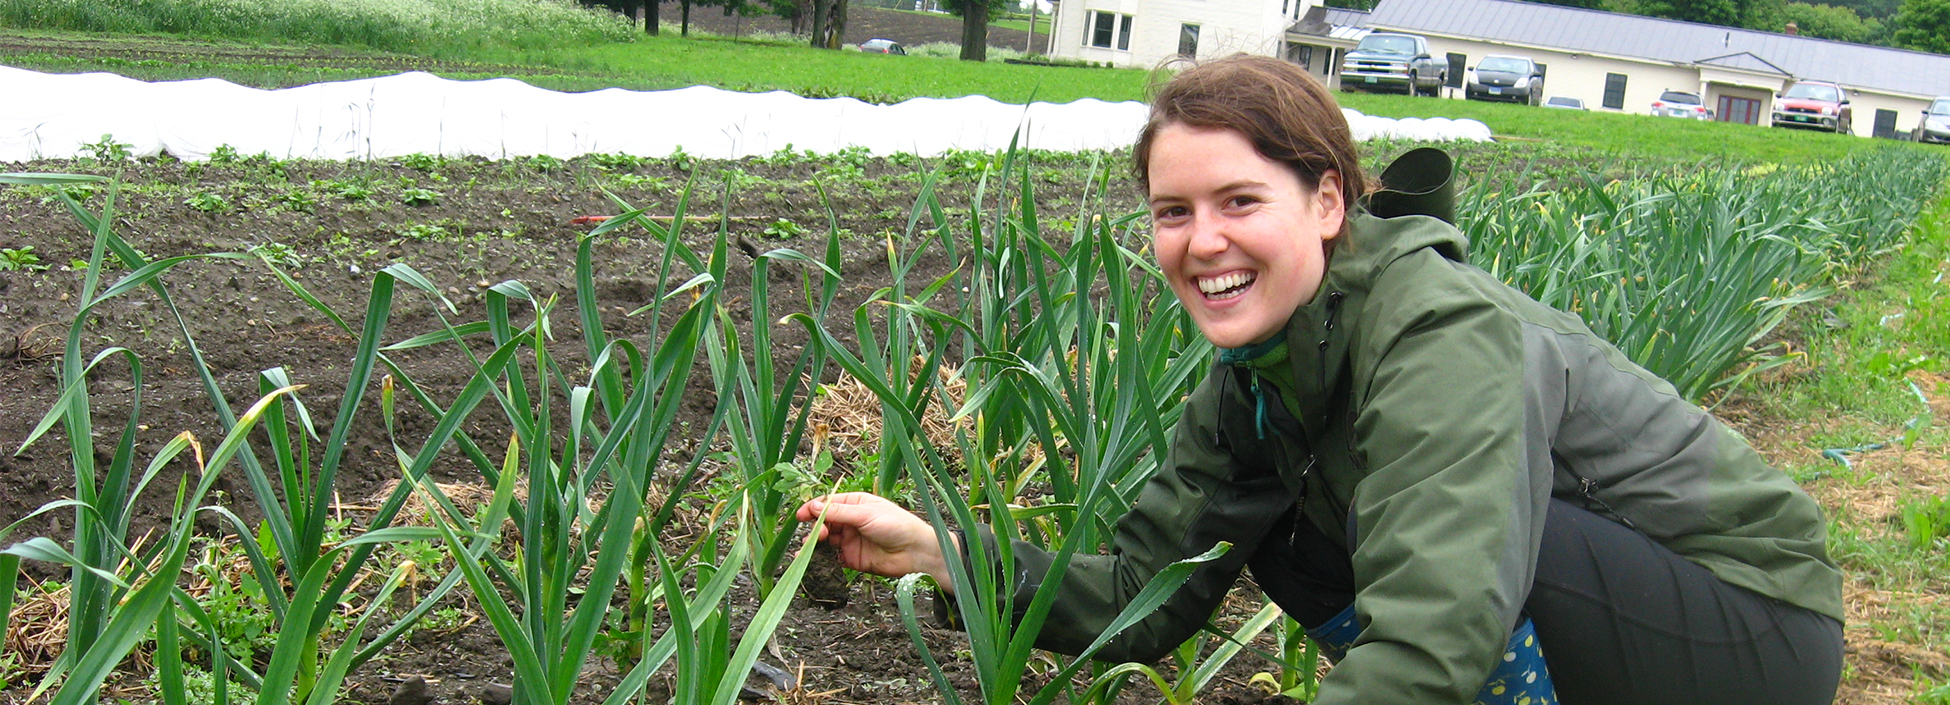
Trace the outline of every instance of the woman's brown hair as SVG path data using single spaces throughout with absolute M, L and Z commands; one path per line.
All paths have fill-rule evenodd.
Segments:
M 1178 73 L 1154 91 L 1149 118 L 1134 148 L 1134 175 L 1141 189 L 1148 192 L 1149 151 L 1158 132 L 1168 124 L 1231 129 L 1247 136 L 1261 156 L 1288 165 L 1309 189 L 1318 189 L 1321 175 L 1331 169 L 1339 172 L 1344 205 L 1351 210 L 1367 191 L 1367 182 L 1361 171 L 1349 126 L 1337 103 L 1321 83 L 1298 65 L 1270 57 L 1236 54 L 1223 58 L 1204 62 Z

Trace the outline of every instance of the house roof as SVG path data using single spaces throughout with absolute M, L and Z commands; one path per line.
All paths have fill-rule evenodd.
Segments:
M 1372 29 L 1385 29 L 1474 38 L 1499 43 L 1655 60 L 1685 65 L 1703 64 L 1837 82 L 1848 87 L 1927 96 L 1950 94 L 1950 56 L 1735 28 L 1512 0 L 1381 0 L 1372 12 L 1329 15 Z
M 1321 6 L 1314 6 L 1286 31 L 1290 34 L 1323 37 L 1346 42 L 1350 44 L 1356 43 L 1372 31 L 1364 26 L 1369 13 L 1365 11 Z
M 1694 63 L 1705 65 L 1719 66 L 1775 75 L 1792 76 L 1790 72 L 1749 52 L 1744 51 L 1724 56 L 1701 59 Z

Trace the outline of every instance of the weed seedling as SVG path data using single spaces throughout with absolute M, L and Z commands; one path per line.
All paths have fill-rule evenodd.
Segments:
M 300 189 L 296 189 L 286 192 L 277 197 L 278 202 L 291 210 L 308 213 L 315 210 L 317 203 L 317 197 L 309 191 Z
M 766 227 L 763 232 L 766 236 L 779 239 L 789 239 L 804 235 L 808 230 L 789 219 L 780 218 L 774 223 Z
M 42 264 L 39 256 L 33 253 L 34 248 L 30 245 L 15 249 L 0 249 L 0 271 L 12 271 L 16 270 L 34 272 L 42 271 L 48 269 L 48 265 Z
M 81 149 L 93 160 L 99 162 L 119 162 L 126 161 L 132 158 L 132 144 L 116 142 L 111 134 L 104 134 L 99 142 L 82 145 Z
M 408 188 L 401 191 L 401 202 L 410 206 L 423 206 L 436 204 L 442 193 L 424 188 Z
M 197 211 L 208 213 L 217 213 L 227 211 L 232 207 L 230 203 L 225 197 L 216 193 L 206 192 L 194 195 L 184 201 L 185 205 Z
M 368 200 L 372 196 L 373 192 L 370 186 L 360 181 L 319 180 L 313 182 L 312 186 L 320 191 L 330 194 L 347 201 L 355 202 Z

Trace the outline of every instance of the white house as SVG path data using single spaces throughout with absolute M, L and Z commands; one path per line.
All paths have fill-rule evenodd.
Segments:
M 1284 53 L 1287 31 L 1317 0 L 1062 0 L 1055 5 L 1055 30 L 1050 39 L 1052 57 L 1111 63 L 1119 67 L 1150 68 L 1176 56 L 1213 57 L 1239 52 L 1276 56 Z

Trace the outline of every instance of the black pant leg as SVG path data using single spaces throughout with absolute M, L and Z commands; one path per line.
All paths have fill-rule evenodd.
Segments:
M 1833 701 L 1842 666 L 1842 625 L 1832 618 L 1725 583 L 1701 565 L 1689 561 L 1634 530 L 1560 500 L 1551 501 L 1535 581 L 1525 609 L 1535 623 L 1560 701 L 1566 705 L 1658 704 L 1665 705 L 1825 705 Z

